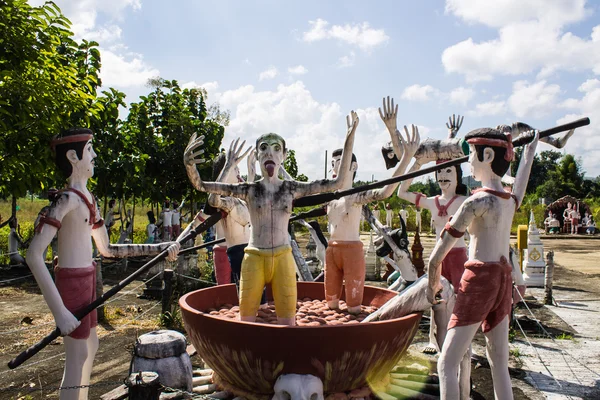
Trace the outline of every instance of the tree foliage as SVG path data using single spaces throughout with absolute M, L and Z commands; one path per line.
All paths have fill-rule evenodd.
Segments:
M 298 169 L 297 163 L 295 155 L 295 151 L 288 148 L 286 157 L 283 164 L 285 170 L 296 180 L 304 182 L 308 182 L 308 177 L 303 174 L 299 174 Z
M 49 2 L 39 7 L 33 7 L 23 0 L 8 0 L 0 2 L 0 115 L 0 177 L 0 197 L 24 195 L 28 190 L 39 191 L 54 181 L 53 168 L 49 168 L 50 152 L 48 145 L 52 137 L 63 129 L 75 125 L 86 126 L 102 110 L 102 104 L 96 101 L 96 89 L 99 85 L 100 56 L 97 43 L 84 41 L 77 43 L 72 39 L 71 24 L 61 13 L 59 8 L 53 3 Z
M 176 80 L 171 81 L 160 78 L 155 78 L 149 81 L 149 85 L 153 90 L 147 95 L 140 97 L 140 102 L 130 104 L 130 112 L 122 127 L 123 143 L 126 150 L 125 156 L 116 161 L 121 167 L 112 170 L 125 177 L 121 187 L 114 188 L 128 196 L 143 197 L 155 202 L 162 201 L 166 198 L 181 199 L 192 190 L 183 163 L 183 153 L 193 132 L 204 136 L 203 157 L 209 161 L 217 155 L 224 133 L 224 127 L 214 120 L 207 118 L 207 109 L 201 89 L 181 89 Z M 211 164 L 207 163 L 200 166 L 200 173 L 205 180 L 210 178 Z

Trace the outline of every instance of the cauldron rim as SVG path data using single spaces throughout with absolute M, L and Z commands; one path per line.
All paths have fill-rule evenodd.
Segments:
M 184 294 L 179 300 L 180 307 L 185 311 L 201 317 L 219 321 L 220 323 L 269 327 L 275 329 L 309 329 L 356 328 L 370 324 L 375 324 L 380 325 L 394 323 L 400 320 L 412 318 L 421 313 L 415 312 L 404 316 L 381 321 L 373 321 L 365 323 L 332 325 L 306 326 L 298 326 L 278 325 L 266 323 L 243 321 L 235 319 L 224 318 L 220 316 L 215 316 L 197 309 L 188 304 L 187 299 L 199 292 L 207 291 L 215 288 L 216 286 L 200 289 Z M 395 296 L 397 292 L 384 288 L 365 285 L 365 287 L 375 288 L 376 290 L 387 292 Z M 298 284 L 309 284 L 322 285 L 322 282 L 298 282 Z M 235 284 L 227 284 L 225 285 L 218 285 L 222 287 L 235 286 Z

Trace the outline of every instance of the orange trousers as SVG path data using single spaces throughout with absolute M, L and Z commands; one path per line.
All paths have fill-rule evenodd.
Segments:
M 345 300 L 348 307 L 353 307 L 360 306 L 362 303 L 365 280 L 365 261 L 363 249 L 363 245 L 361 241 L 330 241 L 326 250 L 325 273 L 325 296 L 327 301 L 339 300 L 341 297 L 343 284 L 345 283 Z

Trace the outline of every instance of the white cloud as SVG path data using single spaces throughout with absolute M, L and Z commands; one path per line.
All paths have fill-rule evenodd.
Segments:
M 413 85 L 406 87 L 401 94 L 401 98 L 406 100 L 413 101 L 418 101 L 422 102 L 430 100 L 433 96 L 437 96 L 440 94 L 439 90 L 435 88 L 430 85 L 425 85 L 413 84 Z
M 450 92 L 448 96 L 449 96 L 450 103 L 465 106 L 475 95 L 475 91 L 470 88 L 461 87 L 457 87 Z
M 347 129 L 345 117 L 350 110 L 342 110 L 337 102 L 319 103 L 300 80 L 288 85 L 281 84 L 273 91 L 257 91 L 253 85 L 242 86 L 233 90 L 228 90 L 218 94 L 221 108 L 231 110 L 231 121 L 226 130 L 223 146 L 227 146 L 233 139 L 240 137 L 252 145 L 260 133 L 273 132 L 281 134 L 286 140 L 288 147 L 295 150 L 300 172 L 305 174 L 311 179 L 319 179 L 323 177 L 325 149 L 330 156 L 332 150 L 342 147 Z M 377 108 L 357 109 L 360 120 L 355 139 L 354 152 L 358 158 L 359 168 L 357 179 L 370 180 L 373 173 L 378 180 L 392 175 L 390 171 L 386 171 L 380 148 L 391 139 L 379 117 Z M 422 134 L 427 128 L 423 127 Z
M 519 118 L 528 117 L 539 118 L 549 114 L 556 107 L 557 97 L 560 93 L 560 86 L 556 84 L 547 84 L 545 80 L 530 84 L 526 81 L 518 81 L 513 84 L 513 92 L 508 100 L 508 105 L 511 111 Z
M 464 74 L 468 82 L 491 80 L 494 75 L 517 75 L 538 72 L 540 78 L 545 78 L 557 71 L 563 70 L 572 71 L 593 70 L 595 74 L 600 74 L 600 25 L 593 28 L 590 37 L 580 37 L 570 32 L 565 32 L 565 25 L 582 20 L 589 12 L 585 7 L 585 0 L 563 1 L 555 1 L 533 0 L 529 1 L 511 0 L 502 0 L 491 3 L 472 0 L 447 0 L 446 10 L 468 22 L 484 24 L 499 29 L 497 38 L 479 42 L 469 38 L 445 49 L 441 57 L 445 71 Z
M 506 112 L 506 103 L 503 101 L 493 101 L 481 103 L 476 105 L 474 110 L 469 111 L 467 114 L 471 116 L 481 117 L 484 116 L 495 116 L 503 114 Z
M 217 81 L 207 82 L 200 84 L 194 81 L 190 81 L 185 83 L 181 85 L 181 88 L 186 89 L 190 89 L 194 88 L 198 89 L 201 88 L 205 90 L 207 95 L 205 100 L 210 99 L 210 102 L 218 101 L 218 97 L 219 93 L 217 92 L 219 85 Z
M 121 88 L 145 85 L 148 78 L 159 75 L 159 71 L 144 61 L 142 55 L 130 51 L 123 42 L 121 25 L 127 12 L 141 10 L 141 0 L 80 0 L 76 1 L 62 0 L 54 1 L 60 8 L 62 12 L 72 23 L 71 29 L 75 36 L 75 40 L 79 41 L 83 39 L 96 41 L 100 44 L 99 48 L 101 52 L 102 60 L 101 76 L 103 88 L 113 86 Z M 45 2 L 41 0 L 30 0 L 31 5 L 40 5 Z M 99 24 L 98 19 L 99 14 L 105 18 L 106 22 Z
M 148 79 L 160 75 L 159 70 L 145 63 L 141 54 L 130 54 L 128 55 L 116 54 L 109 50 L 105 49 L 101 49 L 102 59 L 102 66 L 100 75 L 102 80 L 103 87 L 109 87 L 113 86 L 120 87 L 126 87 L 141 86 L 145 85 Z
M 498 0 L 491 2 L 476 0 L 446 0 L 446 12 L 451 13 L 470 23 L 478 23 L 497 28 L 510 24 L 533 20 L 540 20 L 553 25 L 561 25 L 581 20 L 588 12 L 585 8 L 585 0 L 568 0 L 558 1 L 536 0 Z
M 368 22 L 357 24 L 334 25 L 330 27 L 328 22 L 322 19 L 318 19 L 315 21 L 309 21 L 310 29 L 302 34 L 302 40 L 306 42 L 313 42 L 328 39 L 333 39 L 348 44 L 359 47 L 362 51 L 368 51 L 387 42 L 389 38 L 383 29 L 373 29 Z
M 289 73 L 295 75 L 303 75 L 307 73 L 308 73 L 308 69 L 306 68 L 302 65 L 298 65 L 294 67 L 289 67 L 288 70 Z
M 267 80 L 275 78 L 278 74 L 278 71 L 276 67 L 272 66 L 267 69 L 268 70 L 262 71 L 259 75 L 259 81 Z
M 338 68 L 344 68 L 353 66 L 355 63 L 356 55 L 354 51 L 351 51 L 348 56 L 343 56 L 339 59 L 337 64 Z

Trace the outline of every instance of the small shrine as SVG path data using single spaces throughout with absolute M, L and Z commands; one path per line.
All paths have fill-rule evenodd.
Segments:
M 540 239 L 540 233 L 536 225 L 533 213 L 531 211 L 527 239 L 527 248 L 524 254 L 524 260 L 523 264 L 524 272 L 523 277 L 527 287 L 544 287 L 545 265 L 543 244 Z

